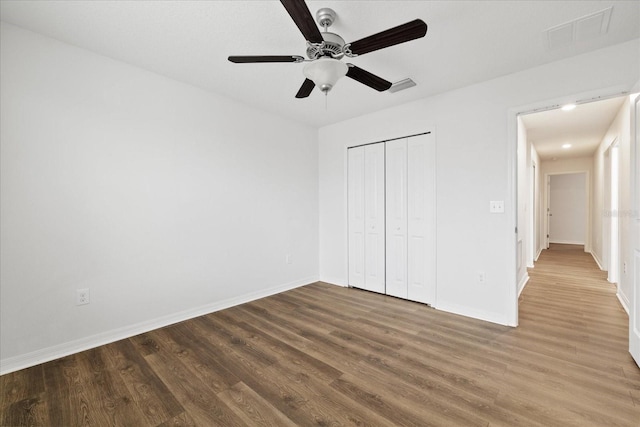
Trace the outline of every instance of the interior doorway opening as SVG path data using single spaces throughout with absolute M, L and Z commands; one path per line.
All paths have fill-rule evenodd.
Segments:
M 620 226 L 618 218 L 620 183 L 611 177 L 618 177 L 621 173 L 613 163 L 620 164 L 620 151 L 612 141 L 612 133 L 619 131 L 621 119 L 629 108 L 629 95 L 609 97 L 580 102 L 572 109 L 562 109 L 560 104 L 517 114 L 516 213 L 516 246 L 517 296 L 521 294 L 529 279 L 529 269 L 535 268 L 535 262 L 544 250 L 548 249 L 550 243 L 580 245 L 584 251 L 592 255 L 599 268 L 611 274 L 611 279 L 615 280 L 620 273 L 614 267 L 620 263 L 609 259 L 620 253 Z M 554 207 L 552 198 L 553 180 L 562 188 L 562 180 L 582 185 L 573 191 L 577 198 L 561 190 Z M 564 203 L 575 215 L 563 218 L 560 212 L 553 212 Z
M 546 208 L 547 216 L 547 239 L 546 250 L 551 243 L 560 244 L 579 245 L 586 249 L 587 237 L 589 233 L 589 224 L 588 220 L 590 207 L 589 201 L 590 187 L 588 170 L 579 172 L 553 173 L 547 174 L 547 204 Z

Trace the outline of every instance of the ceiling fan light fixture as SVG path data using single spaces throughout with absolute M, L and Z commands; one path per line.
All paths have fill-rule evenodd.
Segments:
M 313 81 L 316 86 L 325 94 L 329 92 L 340 78 L 346 75 L 348 70 L 348 66 L 339 60 L 328 57 L 323 57 L 306 65 L 303 70 L 305 77 Z

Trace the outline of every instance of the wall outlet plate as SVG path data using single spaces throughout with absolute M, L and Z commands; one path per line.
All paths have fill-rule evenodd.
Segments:
M 504 213 L 504 201 L 490 201 L 490 213 Z
M 76 305 L 82 305 L 89 304 L 90 302 L 90 293 L 88 288 L 83 288 L 81 289 L 77 289 L 76 292 Z

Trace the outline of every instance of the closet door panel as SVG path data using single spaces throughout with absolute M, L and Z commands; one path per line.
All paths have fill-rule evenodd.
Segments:
M 355 287 L 363 288 L 365 284 L 365 199 L 365 181 L 364 170 L 365 154 L 364 147 L 359 147 L 348 150 L 348 258 L 348 277 L 349 285 Z
M 433 135 L 427 134 L 409 138 L 407 143 L 408 173 L 407 187 L 408 215 L 407 229 L 408 239 L 408 299 L 430 304 L 435 304 L 436 262 L 436 180 L 435 170 L 436 160 L 435 141 Z
M 385 155 L 384 157 L 385 147 L 383 143 L 364 146 L 364 174 L 365 234 L 364 238 L 365 264 L 365 273 L 364 288 L 372 291 L 385 293 Z
M 387 242 L 386 265 L 386 294 L 407 299 L 407 172 L 407 138 L 386 142 L 386 236 Z

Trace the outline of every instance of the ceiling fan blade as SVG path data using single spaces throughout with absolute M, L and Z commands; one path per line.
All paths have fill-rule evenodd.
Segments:
M 314 43 L 322 43 L 324 40 L 320 31 L 315 21 L 304 0 L 280 0 L 283 5 L 307 41 Z
M 309 79 L 305 79 L 305 80 L 297 93 L 295 97 L 298 98 L 305 98 L 309 96 L 313 89 L 314 89 L 315 85 L 313 81 Z
M 237 63 L 272 63 L 301 62 L 305 59 L 301 56 L 294 55 L 284 56 L 278 56 L 274 55 L 268 56 L 262 55 L 264 56 L 229 56 L 228 59 L 230 62 Z
M 361 55 L 370 52 L 417 39 L 425 36 L 427 31 L 427 23 L 417 18 L 416 20 L 406 23 L 359 40 L 351 43 L 347 45 L 351 53 L 355 55 Z
M 351 78 L 380 92 L 388 90 L 392 85 L 392 83 L 377 76 L 371 73 L 352 64 L 347 64 L 349 67 L 346 76 Z

